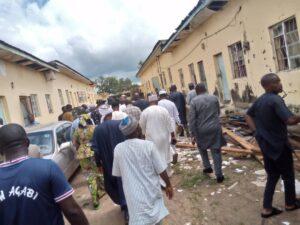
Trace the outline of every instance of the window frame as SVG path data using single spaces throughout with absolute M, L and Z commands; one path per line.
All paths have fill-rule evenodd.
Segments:
M 168 68 L 168 77 L 171 85 L 172 83 L 173 85 L 173 78 L 171 70 L 171 68 Z
M 58 93 L 61 105 L 64 106 L 65 104 L 65 103 L 62 91 L 61 89 L 58 89 Z
M 51 96 L 51 94 L 45 94 L 45 97 L 48 110 L 49 114 L 53 114 L 54 112 L 52 101 Z
M 192 63 L 188 65 L 190 74 L 191 82 L 195 84 L 197 84 L 197 79 L 195 69 L 194 63 Z
M 201 60 L 197 62 L 198 71 L 199 73 L 200 83 L 204 83 L 206 87 L 207 88 L 208 88 L 207 83 L 206 73 L 205 71 L 204 64 L 203 60 Z M 201 67 L 200 65 L 202 65 L 202 69 Z
M 299 44 L 300 46 L 300 37 L 299 28 L 297 22 L 296 16 L 292 16 L 275 24 L 269 27 L 270 36 L 271 36 L 272 45 L 274 53 L 276 60 L 276 66 L 277 72 L 285 71 L 296 70 L 300 69 L 300 65 L 297 67 L 292 68 L 291 62 L 291 58 L 300 58 L 300 53 L 294 56 L 291 56 L 290 53 L 289 47 L 295 45 Z M 296 30 L 293 31 L 296 32 L 298 37 L 298 41 L 288 45 L 287 39 L 286 24 L 288 22 L 292 20 L 295 20 Z M 280 46 L 280 48 L 284 48 L 286 54 L 287 66 L 284 66 L 284 68 L 281 68 L 278 55 L 277 52 L 279 48 L 276 48 L 275 39 L 280 37 L 282 36 L 284 42 L 284 46 Z M 279 27 L 277 26 L 281 26 L 282 32 L 281 34 L 275 35 L 274 34 L 274 30 Z
M 34 117 L 40 117 L 41 115 L 41 111 L 39 105 L 38 95 L 36 94 L 30 94 L 30 102 L 32 109 L 32 111 L 34 115 Z
M 178 69 L 180 84 L 182 89 L 185 88 L 185 84 L 184 77 L 183 69 L 181 68 L 179 69 Z
M 233 74 L 233 79 L 247 78 L 247 71 L 246 64 L 245 60 L 244 53 L 243 45 L 241 41 L 238 41 L 229 46 L 228 45 L 231 62 L 231 66 Z M 240 49 L 239 50 L 238 45 L 240 45 Z M 240 60 L 240 57 L 242 57 L 242 60 Z M 242 62 L 244 63 L 241 63 Z

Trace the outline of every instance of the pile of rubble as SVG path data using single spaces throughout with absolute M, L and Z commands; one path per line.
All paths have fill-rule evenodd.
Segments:
M 251 131 L 246 123 L 243 115 L 227 115 L 222 118 L 223 132 L 228 144 L 222 148 L 222 153 L 231 155 L 235 157 L 247 157 L 251 156 L 257 159 L 261 163 L 263 164 L 263 158 L 261 150 L 256 141 Z M 289 130 L 289 141 L 295 150 L 294 153 L 294 164 L 296 170 L 300 171 L 300 127 L 291 127 Z M 190 149 L 195 149 L 198 147 L 188 142 L 179 142 L 176 146 L 177 148 Z

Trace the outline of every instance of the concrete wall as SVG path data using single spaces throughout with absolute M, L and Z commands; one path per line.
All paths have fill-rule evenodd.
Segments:
M 230 0 L 223 10 L 212 15 L 209 19 L 199 26 L 170 53 L 164 53 L 159 58 L 161 68 L 158 68 L 158 64 L 154 61 L 141 75 L 141 81 L 143 85 L 154 76 L 158 76 L 159 69 L 167 74 L 170 67 L 173 75 L 173 81 L 181 90 L 178 70 L 183 69 L 186 86 L 185 91 L 187 91 L 187 85 L 191 80 L 188 65 L 194 63 L 198 83 L 200 81 L 198 67 L 196 62 L 203 61 L 206 74 L 209 92 L 214 94 L 217 84 L 217 74 L 214 56 L 222 52 L 230 91 L 238 87 L 237 93 L 241 99 L 243 95 L 251 90 L 254 97 L 261 95 L 264 92 L 259 83 L 261 76 L 270 72 L 277 72 L 283 82 L 284 88 L 288 95 L 285 99 L 288 104 L 300 105 L 300 70 L 296 69 L 288 71 L 282 71 L 278 72 L 277 67 L 276 55 L 273 49 L 272 39 L 270 33 L 270 27 L 295 15 L 298 26 L 298 34 L 300 30 L 300 0 Z M 244 57 L 246 63 L 247 77 L 234 79 L 229 50 L 229 46 L 239 41 L 243 42 L 247 40 L 250 44 L 250 50 L 245 52 Z M 146 92 L 153 91 L 153 88 L 144 90 Z M 201 44 L 197 45 L 201 39 L 204 39 Z M 236 102 L 245 102 L 243 99 Z M 240 7 L 242 7 L 241 11 L 238 13 Z M 167 75 L 168 85 L 170 83 Z
M 0 98 L 5 99 L 5 105 L 6 117 L 7 122 L 18 123 L 24 125 L 24 121 L 19 98 L 21 96 L 29 96 L 32 94 L 36 94 L 38 99 L 38 103 L 41 115 L 35 118 L 42 124 L 44 124 L 56 121 L 59 114 L 61 114 L 61 109 L 62 105 L 58 93 L 58 89 L 62 90 L 65 105 L 68 104 L 66 93 L 67 90 L 72 93 L 73 102 L 71 99 L 69 103 L 76 107 L 84 103 L 78 103 L 76 92 L 81 91 L 86 92 L 88 98 L 85 104 L 95 104 L 96 94 L 95 96 L 94 88 L 86 84 L 73 79 L 61 73 L 56 73 L 56 79 L 51 81 L 46 81 L 44 74 L 19 65 L 3 61 L 2 62 L 2 69 L 4 63 L 5 73 L 0 74 Z M 53 108 L 53 113 L 49 113 L 46 101 L 45 94 L 50 94 Z

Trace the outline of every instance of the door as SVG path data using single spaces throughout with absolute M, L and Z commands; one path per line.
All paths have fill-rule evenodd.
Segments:
M 26 96 L 20 96 L 20 101 L 21 109 L 24 121 L 25 126 L 27 126 L 31 124 L 30 119 L 30 115 L 33 115 L 33 110 L 31 104 L 30 97 Z
M 227 77 L 226 73 L 225 66 L 222 54 L 219 54 L 215 56 L 215 60 L 217 72 L 217 82 L 219 90 L 220 95 L 220 99 L 224 102 L 230 102 L 231 98 Z

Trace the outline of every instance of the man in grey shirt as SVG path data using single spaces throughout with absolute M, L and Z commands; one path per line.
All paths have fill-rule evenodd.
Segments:
M 197 96 L 195 89 L 195 87 L 194 83 L 189 83 L 189 84 L 188 86 L 190 91 L 188 93 L 186 98 L 186 102 L 188 106 L 190 106 L 192 99 Z
M 211 173 L 213 172 L 208 156 L 207 150 L 210 149 L 212 156 L 214 164 L 215 174 L 217 178 L 217 182 L 219 183 L 223 182 L 224 178 L 222 171 L 222 162 L 221 147 L 225 145 L 226 142 L 222 134 L 222 129 L 219 116 L 220 116 L 220 108 L 218 99 L 216 96 L 207 94 L 206 88 L 204 84 L 196 84 L 196 90 L 197 96 L 191 101 L 189 117 L 190 130 L 193 138 L 194 142 L 197 142 L 204 168 L 203 173 Z

